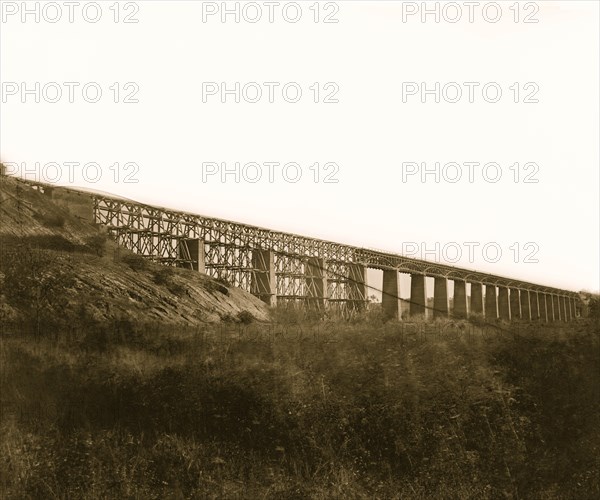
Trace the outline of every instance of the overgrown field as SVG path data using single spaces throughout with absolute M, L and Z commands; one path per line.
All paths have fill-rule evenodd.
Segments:
M 128 323 L 49 336 L 4 332 L 0 355 L 2 400 L 0 465 L 2 498 L 252 498 L 372 498 L 575 499 L 600 498 L 600 377 L 598 324 L 582 321 L 560 326 L 512 326 L 510 330 L 462 323 L 407 324 L 382 322 L 375 314 L 349 321 L 295 321 L 282 313 L 277 324 L 222 324 L 186 331 L 162 331 Z

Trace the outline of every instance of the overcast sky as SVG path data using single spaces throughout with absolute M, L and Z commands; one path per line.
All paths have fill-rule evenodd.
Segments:
M 81 3 L 70 12 L 66 2 L 26 2 L 32 12 L 23 17 L 21 2 L 2 2 L 1 36 L 1 158 L 15 174 L 66 185 L 89 187 L 154 204 L 345 243 L 409 254 L 462 266 L 572 290 L 599 289 L 599 3 L 595 1 L 507 2 L 483 2 L 470 13 L 465 3 L 427 2 L 428 9 L 439 9 L 439 23 L 433 13 L 422 18 L 421 3 L 373 0 L 268 5 L 263 2 L 227 2 L 231 10 L 239 3 L 239 23 L 233 13 L 221 18 L 221 2 L 161 1 Z M 101 169 L 74 167 L 71 180 L 66 162 L 97 163 Z M 233 91 L 239 81 L 240 95 L 222 93 L 224 83 Z M 434 90 L 439 82 L 439 96 L 421 90 Z M 432 171 L 422 179 L 423 165 Z M 231 172 L 222 178 L 223 163 Z

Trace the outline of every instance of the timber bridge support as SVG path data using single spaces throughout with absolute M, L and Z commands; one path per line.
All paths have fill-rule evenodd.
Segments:
M 268 304 L 300 302 L 317 309 L 339 306 L 351 310 L 361 310 L 367 304 L 367 268 L 383 270 L 382 305 L 384 313 L 391 318 L 401 318 L 400 273 L 410 274 L 410 316 L 466 318 L 478 314 L 489 320 L 570 321 L 581 314 L 581 305 L 578 293 L 495 275 L 407 257 L 391 253 L 346 245 L 209 217 L 147 205 L 123 198 L 28 181 L 21 181 L 45 192 L 57 202 L 67 205 L 75 213 L 106 227 L 121 246 L 163 264 L 189 268 L 226 281 L 255 295 Z M 427 305 L 427 278 L 434 278 L 434 295 L 433 308 Z M 453 309 L 449 308 L 448 281 L 454 281 Z

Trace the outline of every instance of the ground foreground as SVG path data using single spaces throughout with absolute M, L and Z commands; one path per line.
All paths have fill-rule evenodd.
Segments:
M 278 324 L 225 324 L 169 331 L 122 323 L 112 328 L 49 336 L 11 333 L 2 337 L 0 357 L 2 393 L 0 470 L 2 498 L 540 498 L 600 498 L 600 373 L 597 323 L 581 322 L 561 327 L 485 327 L 464 323 L 406 324 L 381 322 L 376 316 L 344 321 L 294 323 L 294 318 L 283 314 Z

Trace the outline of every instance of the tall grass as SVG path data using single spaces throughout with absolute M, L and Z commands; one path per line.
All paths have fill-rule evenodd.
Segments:
M 0 355 L 2 399 L 0 471 L 5 498 L 541 498 L 594 498 L 600 496 L 598 461 L 600 442 L 600 374 L 597 325 L 585 322 L 559 329 L 548 325 L 518 330 L 486 329 L 463 322 L 405 325 L 375 320 L 372 316 L 351 321 L 298 318 L 279 324 L 217 325 L 190 331 L 161 331 L 128 325 L 62 338 L 14 336 L 2 340 Z

